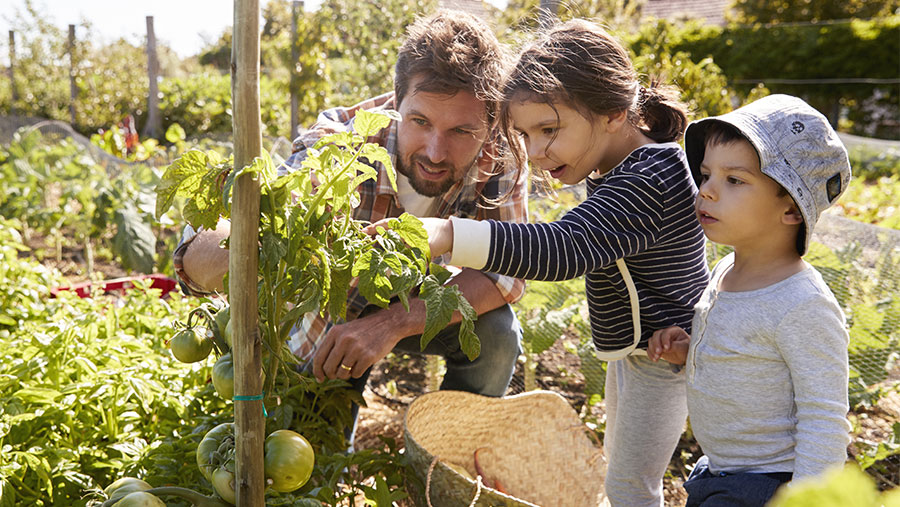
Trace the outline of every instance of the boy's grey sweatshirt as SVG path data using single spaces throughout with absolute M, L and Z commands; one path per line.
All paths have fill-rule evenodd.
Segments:
M 794 479 L 819 473 L 830 466 L 843 464 L 847 460 L 846 447 L 849 443 L 848 402 L 848 335 L 843 314 L 836 300 L 818 272 L 808 264 L 805 270 L 768 287 L 747 292 L 727 292 L 716 290 L 723 275 L 732 267 L 734 258 L 732 253 L 716 265 L 709 285 L 695 308 L 691 342 L 687 362 L 687 397 L 692 430 L 704 453 L 708 456 L 711 472 L 793 472 Z

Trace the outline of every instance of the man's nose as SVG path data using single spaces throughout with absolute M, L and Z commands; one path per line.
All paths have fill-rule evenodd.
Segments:
M 443 162 L 447 157 L 447 145 L 446 138 L 440 133 L 435 131 L 431 133 L 426 143 L 425 152 L 430 162 L 437 164 Z

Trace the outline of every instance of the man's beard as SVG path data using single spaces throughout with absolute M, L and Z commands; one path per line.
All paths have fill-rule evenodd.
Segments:
M 437 164 L 430 163 L 426 156 L 412 154 L 405 161 L 402 157 L 398 157 L 397 164 L 397 171 L 401 174 L 407 177 L 413 189 L 419 194 L 428 197 L 436 197 L 445 193 L 454 185 L 468 174 L 468 170 L 475 164 L 477 157 L 472 160 L 467 166 L 467 170 L 461 171 L 452 165 L 445 162 Z M 425 180 L 420 178 L 417 171 L 413 169 L 418 162 L 428 167 L 446 171 L 447 175 L 443 179 L 436 181 Z

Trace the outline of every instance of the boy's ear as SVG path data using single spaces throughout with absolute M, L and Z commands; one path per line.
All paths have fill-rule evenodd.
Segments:
M 782 218 L 783 223 L 787 225 L 798 225 L 803 223 L 803 218 L 796 204 L 792 204 L 785 212 Z

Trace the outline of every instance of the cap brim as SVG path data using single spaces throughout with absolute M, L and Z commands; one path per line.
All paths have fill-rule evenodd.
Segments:
M 720 116 L 701 119 L 690 123 L 686 130 L 684 139 L 685 145 L 685 151 L 692 177 L 699 189 L 701 182 L 700 167 L 703 161 L 706 147 L 706 130 L 712 125 L 718 122 L 729 125 L 737 130 L 753 147 L 760 162 L 760 168 L 762 172 L 784 187 L 784 182 L 776 176 L 771 164 L 765 166 L 763 158 L 761 154 L 765 148 L 763 141 L 754 129 L 752 124 L 747 122 L 752 120 L 731 112 Z M 815 217 L 808 216 L 809 211 L 798 204 L 800 210 L 804 220 L 798 234 L 796 247 L 800 255 L 804 255 L 808 248 L 807 224 L 815 222 Z

